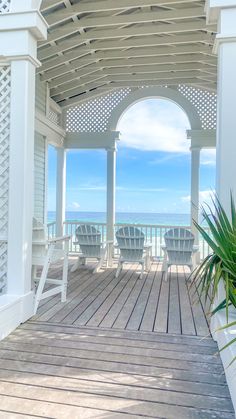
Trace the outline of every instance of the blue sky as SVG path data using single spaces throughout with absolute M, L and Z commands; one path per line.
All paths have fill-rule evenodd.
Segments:
M 188 120 L 183 111 L 175 104 L 169 101 L 158 99 L 149 99 L 137 103 L 128 109 L 120 120 L 117 128 L 121 133 L 121 139 L 118 144 L 117 161 L 117 185 L 116 208 L 117 212 L 151 212 L 190 213 L 190 162 L 189 142 L 186 138 L 186 129 L 190 128 Z M 106 151 L 68 151 L 67 156 L 67 194 L 66 207 L 67 211 L 105 211 L 106 207 Z M 206 150 L 201 153 L 200 195 L 202 201 L 208 201 L 210 191 L 214 189 L 215 181 L 215 154 L 213 150 Z M 50 146 L 49 153 L 48 206 L 48 210 L 55 210 L 56 158 L 55 150 Z

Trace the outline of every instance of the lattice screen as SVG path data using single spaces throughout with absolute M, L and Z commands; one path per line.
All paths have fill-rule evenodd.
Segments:
M 10 67 L 0 67 L 0 293 L 3 292 L 6 285 L 7 275 L 7 241 L 8 219 L 8 198 L 9 176 L 9 147 L 10 125 L 10 79 L 11 81 Z
M 217 103 L 217 95 L 214 93 L 206 90 L 202 90 L 198 88 L 193 87 L 184 85 L 179 85 L 178 89 L 196 108 L 201 120 L 203 130 L 204 129 L 216 129 L 216 125 Z
M 102 132 L 107 130 L 108 122 L 112 112 L 121 101 L 131 92 L 131 88 L 124 88 L 89 101 L 77 106 L 71 108 L 67 111 L 66 120 L 66 130 L 69 132 Z M 183 94 L 196 108 L 202 124 L 202 129 L 216 129 L 216 123 L 217 97 L 215 93 L 184 85 L 179 85 L 178 88 L 179 92 Z
M 75 107 L 71 108 L 67 111 L 66 126 L 66 130 L 69 132 L 101 132 L 106 131 L 108 122 L 112 112 L 121 101 L 130 93 L 131 89 L 129 88 L 125 88 L 105 95 L 94 99 Z
M 61 126 L 61 115 L 55 112 L 54 110 L 50 109 L 48 113 L 48 119 L 49 119 L 54 123 L 59 126 L 60 124 Z
M 9 12 L 10 8 L 10 6 L 11 0 L 0 0 L 0 13 L 5 13 Z

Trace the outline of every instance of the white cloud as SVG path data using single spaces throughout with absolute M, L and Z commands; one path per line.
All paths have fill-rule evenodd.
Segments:
M 203 204 L 211 205 L 212 203 L 212 197 L 214 194 L 214 190 L 204 190 L 199 192 L 199 201 L 200 205 L 205 205 Z M 185 196 L 184 196 L 181 198 L 182 202 L 186 203 L 190 203 L 191 199 L 191 196 L 189 195 Z
M 121 133 L 121 146 L 129 147 L 147 151 L 178 152 L 185 153 L 189 151 L 190 144 L 186 137 L 186 129 L 190 128 L 187 117 L 183 111 L 175 104 L 169 101 L 158 99 L 151 99 L 136 103 L 124 114 L 119 123 L 117 128 Z
M 71 207 L 74 209 L 79 209 L 80 208 L 80 204 L 77 202 L 72 202 Z
M 216 150 L 214 149 L 206 149 L 201 151 L 201 165 L 208 166 L 215 166 L 216 164 Z
M 136 187 L 132 188 L 133 187 L 129 188 L 129 187 L 118 186 L 117 185 L 116 190 L 120 191 L 135 192 L 164 192 L 167 190 L 164 188 L 134 188 Z

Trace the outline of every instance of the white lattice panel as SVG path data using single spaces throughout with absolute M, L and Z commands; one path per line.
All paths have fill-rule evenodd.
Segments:
M 66 124 L 66 130 L 69 132 L 102 132 L 107 130 L 108 122 L 112 112 L 121 101 L 132 91 L 129 87 L 124 89 L 118 90 L 100 97 L 71 108 L 67 111 Z M 216 129 L 217 97 L 215 93 L 189 86 L 183 85 L 179 85 L 178 89 L 195 107 L 199 115 L 203 129 Z
M 193 87 L 184 85 L 180 85 L 178 89 L 196 108 L 200 118 L 202 125 L 202 129 L 216 129 L 217 102 L 217 95 L 214 93 L 206 90 L 202 90 L 198 88 Z
M 10 6 L 11 0 L 0 0 L 0 13 L 5 13 L 9 12 L 10 8 Z
M 10 71 L 10 67 L 0 67 L 0 235 L 2 239 L 7 238 L 8 222 L 8 198 L 9 176 L 9 147 L 10 125 L 10 82 L 11 78 Z M 0 247 L 0 293 L 6 285 L 7 273 L 7 242 L 1 242 Z
M 60 125 L 61 121 L 61 115 L 55 112 L 54 110 L 50 109 L 48 113 L 48 119 L 49 119 L 54 123 L 57 125 Z
M 130 93 L 131 89 L 130 88 L 126 88 L 105 95 L 94 99 L 75 107 L 71 108 L 67 111 L 66 126 L 66 130 L 69 132 L 101 132 L 106 131 L 108 123 L 110 117 L 112 112 L 121 101 Z

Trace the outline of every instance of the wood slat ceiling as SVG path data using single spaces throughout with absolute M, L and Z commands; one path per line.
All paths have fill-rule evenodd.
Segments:
M 189 84 L 212 90 L 216 90 L 216 58 L 212 52 L 216 29 L 214 25 L 206 26 L 205 14 L 204 10 L 205 0 L 47 0 L 43 0 L 41 9 L 44 17 L 49 25 L 47 41 L 40 42 L 38 46 L 38 57 L 42 64 L 38 71 L 42 80 L 48 82 L 52 98 L 62 106 L 68 106 L 76 101 L 80 102 L 97 95 L 115 89 L 129 86 L 136 87 L 146 85 L 166 85 L 175 86 L 181 83 Z

